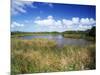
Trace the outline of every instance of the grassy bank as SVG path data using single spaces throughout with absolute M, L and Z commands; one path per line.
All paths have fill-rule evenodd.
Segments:
M 95 41 L 95 37 L 88 36 L 85 34 L 76 34 L 72 33 L 74 34 L 63 34 L 62 33 L 63 37 L 67 38 L 71 38 L 80 39 L 84 39 L 88 40 Z
M 39 35 L 47 35 L 52 34 L 53 35 L 60 34 L 62 33 L 56 32 L 11 32 L 11 37 L 17 37 L 22 36 L 26 36 Z
M 23 40 L 22 39 L 12 38 L 11 41 L 11 71 L 12 75 L 20 73 L 31 73 L 46 72 L 50 72 L 65 71 L 82 70 L 86 70 L 95 69 L 95 45 L 93 44 L 83 47 L 75 46 L 65 46 L 62 48 L 58 48 L 56 42 L 54 40 L 42 39 Z

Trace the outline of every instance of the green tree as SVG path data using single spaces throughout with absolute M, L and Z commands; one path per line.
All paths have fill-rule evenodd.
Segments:
M 94 25 L 89 32 L 89 36 L 95 37 L 96 35 L 96 27 Z

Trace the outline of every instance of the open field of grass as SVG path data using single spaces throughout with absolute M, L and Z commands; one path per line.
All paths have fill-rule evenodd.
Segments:
M 82 70 L 86 70 L 95 69 L 95 44 L 92 44 L 84 47 L 74 46 L 65 46 L 62 48 L 57 47 L 57 43 L 54 40 L 42 39 L 43 38 L 39 39 L 25 40 L 17 38 L 11 38 L 11 71 L 12 75 L 13 75 L 21 73 L 21 74 L 24 73 L 33 73 L 46 72 L 50 72 L 65 71 L 69 71 Z

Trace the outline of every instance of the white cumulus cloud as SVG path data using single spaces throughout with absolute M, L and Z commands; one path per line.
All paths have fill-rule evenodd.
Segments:
M 33 22 L 39 25 L 40 25 L 44 26 L 42 25 L 47 26 L 49 25 L 49 26 L 54 24 L 55 23 L 55 19 L 54 21 L 53 16 L 49 16 L 45 19 L 40 20 L 36 20 Z
M 90 25 L 95 24 L 95 20 L 92 18 L 88 19 L 90 18 L 81 18 L 80 21 L 81 24 L 86 25 Z
M 15 21 L 13 23 L 12 21 L 11 28 L 18 27 L 23 27 L 24 25 L 25 24 L 21 24 Z
M 73 24 L 78 24 L 79 22 L 79 18 L 77 17 L 73 17 L 72 20 Z
M 64 29 L 69 30 L 83 30 L 90 29 L 94 24 L 95 26 L 96 22 L 93 18 L 85 18 L 73 17 L 71 20 L 67 19 L 62 19 L 58 20 L 54 19 L 54 17 L 50 15 L 51 16 L 47 16 L 47 18 L 43 19 L 37 19 L 33 22 L 37 25 L 42 26 L 49 26 L 47 27 L 57 30 L 55 29 L 60 30 L 58 29 L 62 30 L 66 30 Z M 40 18 L 40 17 L 39 16 L 39 18 Z
M 67 19 L 63 19 L 62 21 L 63 25 L 72 25 L 74 23 L 72 21 Z

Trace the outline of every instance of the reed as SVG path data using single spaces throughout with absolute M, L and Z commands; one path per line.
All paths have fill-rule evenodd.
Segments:
M 82 47 L 76 46 L 64 46 L 63 48 L 59 48 L 58 49 L 57 44 L 54 40 L 42 39 L 43 38 L 39 39 L 25 40 L 14 38 L 12 38 L 11 41 L 11 74 L 18 74 L 31 73 L 48 72 L 66 71 L 82 70 L 86 70 L 95 69 L 95 45 L 93 44 L 86 46 Z

